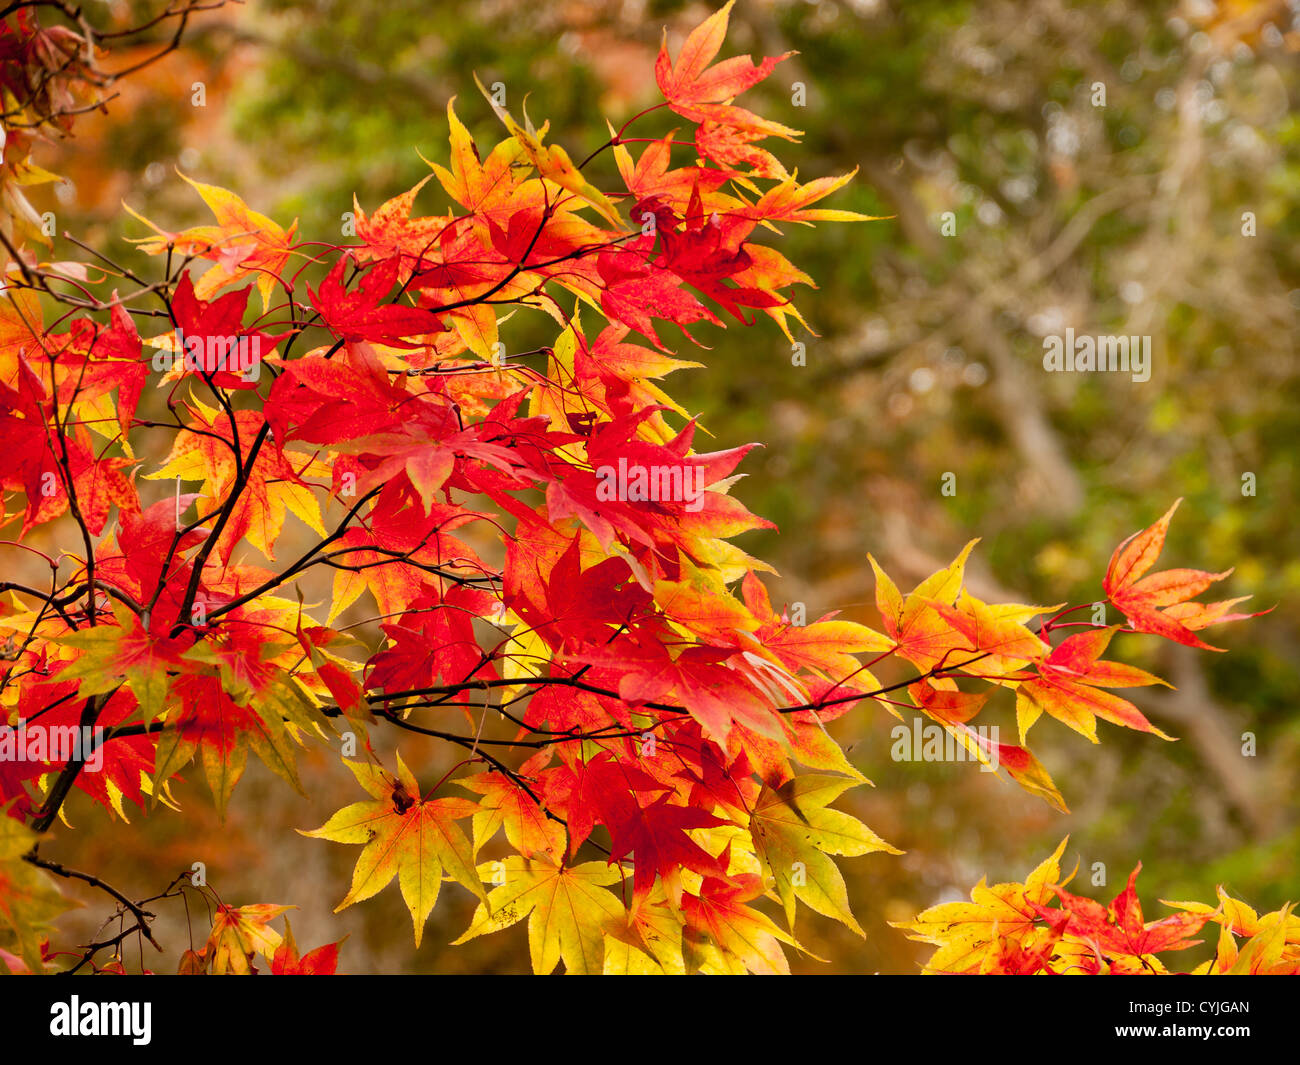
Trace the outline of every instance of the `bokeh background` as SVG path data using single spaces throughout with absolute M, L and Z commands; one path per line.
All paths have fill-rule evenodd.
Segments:
M 1045 721 L 1033 738 L 1073 812 L 1066 816 L 972 765 L 891 762 L 890 717 L 863 707 L 834 726 L 854 762 L 875 782 L 842 802 L 906 854 L 841 861 L 866 941 L 803 910 L 797 934 L 830 965 L 792 957 L 798 971 L 913 972 L 928 951 L 886 924 L 963 893 L 978 879 L 1020 879 L 1068 833 L 1083 892 L 1109 900 L 1141 859 L 1141 894 L 1156 917 L 1159 898 L 1212 900 L 1218 882 L 1265 910 L 1300 896 L 1299 538 L 1294 530 L 1300 375 L 1298 367 L 1300 140 L 1297 5 L 1280 2 L 991 0 L 739 0 L 723 55 L 798 53 L 755 91 L 751 107 L 806 134 L 781 154 L 806 179 L 858 169 L 857 179 L 830 204 L 892 219 L 788 232 L 783 251 L 821 286 L 796 301 L 812 327 L 803 368 L 775 328 L 697 331 L 708 350 L 678 349 L 707 367 L 672 377 L 669 388 L 724 447 L 761 440 L 736 494 L 781 531 L 748 536 L 741 546 L 778 567 L 772 598 L 876 625 L 867 550 L 907 589 L 982 536 L 969 581 L 976 595 L 1037 603 L 1096 601 L 1110 550 L 1183 496 L 1164 562 L 1235 571 L 1230 591 L 1274 612 L 1215 634 L 1223 656 L 1124 637 L 1123 656 L 1174 681 L 1176 691 L 1129 693 L 1175 744 L 1103 725 L 1100 746 Z M 206 220 L 201 203 L 175 172 L 235 189 L 253 206 L 313 238 L 336 242 L 354 197 L 368 211 L 429 173 L 419 156 L 444 157 L 448 98 L 484 147 L 502 133 L 472 81 L 497 82 L 578 159 L 656 96 L 651 63 L 666 27 L 671 48 L 716 5 L 691 2 L 252 0 L 195 19 L 180 51 L 122 84 L 105 114 L 82 119 L 73 140 L 39 149 L 36 159 L 72 182 L 30 197 L 79 238 L 147 271 L 125 239 L 145 235 L 120 201 L 173 230 Z M 396 887 L 335 917 L 358 850 L 298 836 L 359 795 L 332 753 L 318 749 L 304 755 L 305 799 L 252 763 L 222 825 L 198 777 L 175 790 L 184 810 L 116 824 L 78 798 L 49 852 L 143 897 L 198 860 L 225 901 L 295 903 L 294 930 L 303 949 L 347 934 L 340 968 L 350 972 L 520 972 L 528 968 L 524 926 L 451 948 L 473 911 L 469 894 L 449 884 L 416 952 Z M 1152 336 L 1152 378 L 1044 373 L 1041 337 L 1072 327 L 1079 333 Z M 403 757 L 433 779 L 450 763 L 443 752 L 404 735 Z M 90 892 L 87 908 L 63 922 L 71 934 L 93 932 L 105 908 Z M 187 945 L 183 913 L 165 911 L 156 932 L 178 950 Z M 518 319 L 507 338 L 522 349 L 547 339 Z M 446 209 L 434 185 L 417 201 L 424 214 Z M 654 115 L 639 135 L 657 136 L 673 124 Z M 54 258 L 77 258 L 77 248 L 57 238 Z M 1255 734 L 1256 756 L 1242 756 L 1244 732 Z M 1095 862 L 1105 863 L 1107 884 L 1092 886 Z M 119 18 L 151 5 L 116 4 Z

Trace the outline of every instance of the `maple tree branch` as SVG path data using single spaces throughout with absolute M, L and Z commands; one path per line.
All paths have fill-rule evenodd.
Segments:
M 177 621 L 172 631 L 172 637 L 176 636 L 188 626 L 183 620 L 191 611 L 201 582 L 203 569 L 229 519 L 240 496 L 247 486 L 247 481 L 262 445 L 270 432 L 270 424 L 265 420 L 251 444 L 245 467 L 236 479 L 227 502 L 222 507 L 216 523 L 201 547 L 193 563 L 193 569 L 178 614 Z
M 363 505 L 381 492 L 382 485 L 360 497 L 334 531 L 306 552 L 282 571 L 259 586 L 229 602 L 221 605 L 208 614 L 209 621 L 239 607 L 278 587 L 313 563 L 314 556 L 324 547 L 345 535 L 349 527 L 349 522 L 353 520 Z
M 83 769 L 88 752 L 82 750 L 69 760 L 57 777 L 32 826 L 37 833 L 43 833 L 52 825 L 78 776 Z M 109 692 L 88 698 L 81 714 L 80 727 L 84 730 L 93 728 L 105 705 L 121 687 L 120 683 Z
M 34 850 L 23 856 L 24 860 L 55 875 L 63 878 L 80 880 L 94 887 L 104 891 L 118 901 L 125 911 L 129 912 L 136 918 L 139 928 L 152 945 L 161 952 L 162 948 L 149 930 L 149 922 L 155 915 L 132 901 L 118 889 L 95 875 L 68 868 L 58 862 L 40 857 Z
M 439 737 L 453 742 L 474 752 L 474 758 L 483 760 L 525 792 L 547 818 L 567 828 L 568 824 L 567 820 L 550 810 L 539 795 L 531 788 L 523 776 L 485 751 L 475 749 L 482 742 L 475 738 L 458 736 L 451 734 L 443 734 Z M 392 716 L 385 712 L 380 712 L 380 716 L 401 729 L 429 735 L 437 734 Z M 610 854 L 609 849 L 589 838 L 588 843 L 605 854 Z

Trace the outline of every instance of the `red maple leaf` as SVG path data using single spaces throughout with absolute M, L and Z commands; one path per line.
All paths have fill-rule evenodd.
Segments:
M 1136 894 L 1135 883 L 1142 866 L 1140 861 L 1130 875 L 1125 889 L 1106 907 L 1093 900 L 1074 895 L 1060 887 L 1054 888 L 1063 908 L 1071 915 L 1065 931 L 1087 941 L 1103 954 L 1140 957 L 1165 951 L 1182 950 L 1197 945 L 1202 941 L 1187 938 L 1200 930 L 1211 915 L 1182 913 L 1144 924 L 1141 906 Z M 1059 919 L 1057 912 L 1031 902 L 1038 914 L 1050 921 Z
M 1112 555 L 1103 583 L 1108 598 L 1125 616 L 1136 631 L 1156 634 L 1188 646 L 1217 651 L 1223 650 L 1201 641 L 1193 631 L 1214 623 L 1241 620 L 1259 614 L 1228 614 L 1229 608 L 1243 598 L 1209 604 L 1188 602 L 1215 582 L 1232 574 L 1232 569 L 1219 573 L 1188 569 L 1173 569 L 1147 575 L 1162 551 L 1171 518 L 1181 502 L 1180 497 L 1156 523 L 1122 542 Z

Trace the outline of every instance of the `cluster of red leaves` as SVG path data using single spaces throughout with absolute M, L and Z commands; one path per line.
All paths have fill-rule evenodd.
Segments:
M 37 296 L 19 288 L 0 301 L 1 518 L 81 533 L 73 574 L 55 568 L 51 590 L 9 583 L 0 626 L 9 639 L 0 703 L 15 726 L 90 725 L 105 729 L 102 773 L 53 757 L 0 760 L 0 798 L 11 817 L 47 829 L 72 786 L 114 810 L 174 801 L 168 786 L 196 761 L 223 810 L 251 752 L 297 788 L 296 749 L 308 740 L 361 732 L 368 759 L 346 763 L 370 798 L 344 807 L 311 835 L 362 848 L 344 906 L 372 897 L 397 877 L 418 941 L 446 877 L 480 899 L 467 939 L 527 919 L 532 963 L 537 972 L 786 972 L 797 901 L 861 933 L 833 856 L 896 850 L 830 802 L 864 781 L 825 726 L 866 699 L 899 713 L 888 693 L 906 687 L 915 707 L 1028 790 L 1064 810 L 1062 796 L 1023 738 L 1043 711 L 1096 742 L 1096 718 L 1160 735 L 1133 704 L 1103 689 L 1159 683 L 1150 673 L 1099 658 L 1120 627 L 1063 621 L 1070 610 L 981 602 L 964 590 L 965 552 L 906 596 L 876 567 L 883 633 L 830 615 L 803 626 L 777 611 L 735 535 L 769 526 L 729 493 L 748 447 L 697 453 L 696 426 L 655 383 L 686 364 L 667 353 L 661 330 L 762 312 L 790 336 L 791 287 L 811 280 L 757 236 L 783 225 L 864 218 L 815 206 L 849 176 L 799 183 L 759 142 L 798 134 L 731 103 L 781 60 L 717 62 L 730 3 L 655 64 L 666 106 L 694 125 L 694 142 L 663 136 L 633 153 L 621 130 L 609 140 L 622 188 L 600 189 L 541 131 L 492 104 L 509 135 L 483 157 L 449 103 L 450 164 L 371 213 L 355 209 L 356 243 L 324 254 L 224 189 L 193 183 L 216 223 L 147 237 L 141 247 L 183 265 L 163 284 L 105 302 L 107 324 L 84 312 L 47 327 Z M 1135 631 L 1201 644 L 1193 631 L 1242 616 L 1188 601 L 1221 575 L 1178 570 L 1143 578 L 1163 545 L 1169 515 L 1115 552 L 1105 589 Z M 394 752 L 396 774 L 384 769 L 369 734 L 379 727 L 439 737 L 467 756 L 427 788 Z M 235 917 L 191 965 L 241 972 L 265 936 Z M 500 309 L 550 316 L 558 332 L 552 346 L 505 356 Z M 992 744 L 970 723 L 998 688 L 1015 690 L 1021 744 Z M 333 570 L 332 602 L 315 618 L 291 586 L 319 566 Z M 315 534 L 314 546 L 287 563 L 274 558 L 289 513 Z M 417 193 L 433 177 L 453 204 L 445 215 L 413 216 Z M 916 669 L 911 679 L 883 688 L 868 667 L 893 655 Z M 318 287 L 296 285 L 300 272 L 323 258 L 331 265 Z M 357 638 L 344 617 L 376 621 L 373 646 Z M 489 707 L 515 728 L 503 737 L 483 732 Z M 491 862 L 479 854 L 502 829 L 510 852 Z M 152 478 L 178 487 L 153 503 L 140 490 Z M 766 895 L 785 910 L 784 929 L 754 904 Z M 168 329 L 140 309 L 146 300 L 161 301 Z M 674 154 L 693 142 L 693 160 L 674 168 Z M 1084 627 L 1053 647 L 1054 630 Z

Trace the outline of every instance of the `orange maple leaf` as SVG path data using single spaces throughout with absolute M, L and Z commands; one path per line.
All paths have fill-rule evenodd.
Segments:
M 752 132 L 760 136 L 775 135 L 792 141 L 802 132 L 759 117 L 744 109 L 725 103 L 770 75 L 775 65 L 794 53 L 789 51 L 778 57 L 767 57 L 757 66 L 748 56 L 739 56 L 711 65 L 725 38 L 732 1 L 704 21 L 689 34 L 674 64 L 668 53 L 666 31 L 655 65 L 656 81 L 671 109 L 696 122 L 710 121 Z
M 1121 543 L 1112 556 L 1103 583 L 1108 598 L 1125 616 L 1134 630 L 1162 636 L 1188 646 L 1217 651 L 1225 650 L 1201 641 L 1193 632 L 1214 623 L 1245 619 L 1259 614 L 1228 614 L 1227 610 L 1248 596 L 1210 604 L 1188 602 L 1215 582 L 1231 575 L 1232 569 L 1217 574 L 1194 569 L 1178 568 L 1147 575 L 1162 551 L 1171 518 L 1181 502 L 1180 497 L 1157 522 Z
M 207 259 L 214 263 L 195 285 L 195 293 L 199 299 L 208 299 L 227 284 L 253 274 L 266 311 L 270 296 L 290 257 L 297 221 L 285 229 L 266 216 L 253 210 L 237 195 L 221 187 L 196 182 L 182 174 L 182 178 L 196 189 L 216 218 L 216 226 L 197 226 L 175 234 L 160 228 L 124 204 L 129 213 L 155 230 L 158 236 L 135 241 L 148 254 L 161 254 L 169 249 Z
M 1098 688 L 1143 686 L 1168 683 L 1139 668 L 1099 659 L 1119 626 L 1071 635 L 1038 664 L 1038 676 L 1024 681 L 1017 689 L 1017 715 L 1022 739 L 1043 710 L 1096 743 L 1096 718 L 1168 739 L 1172 739 L 1152 725 L 1133 703 Z

